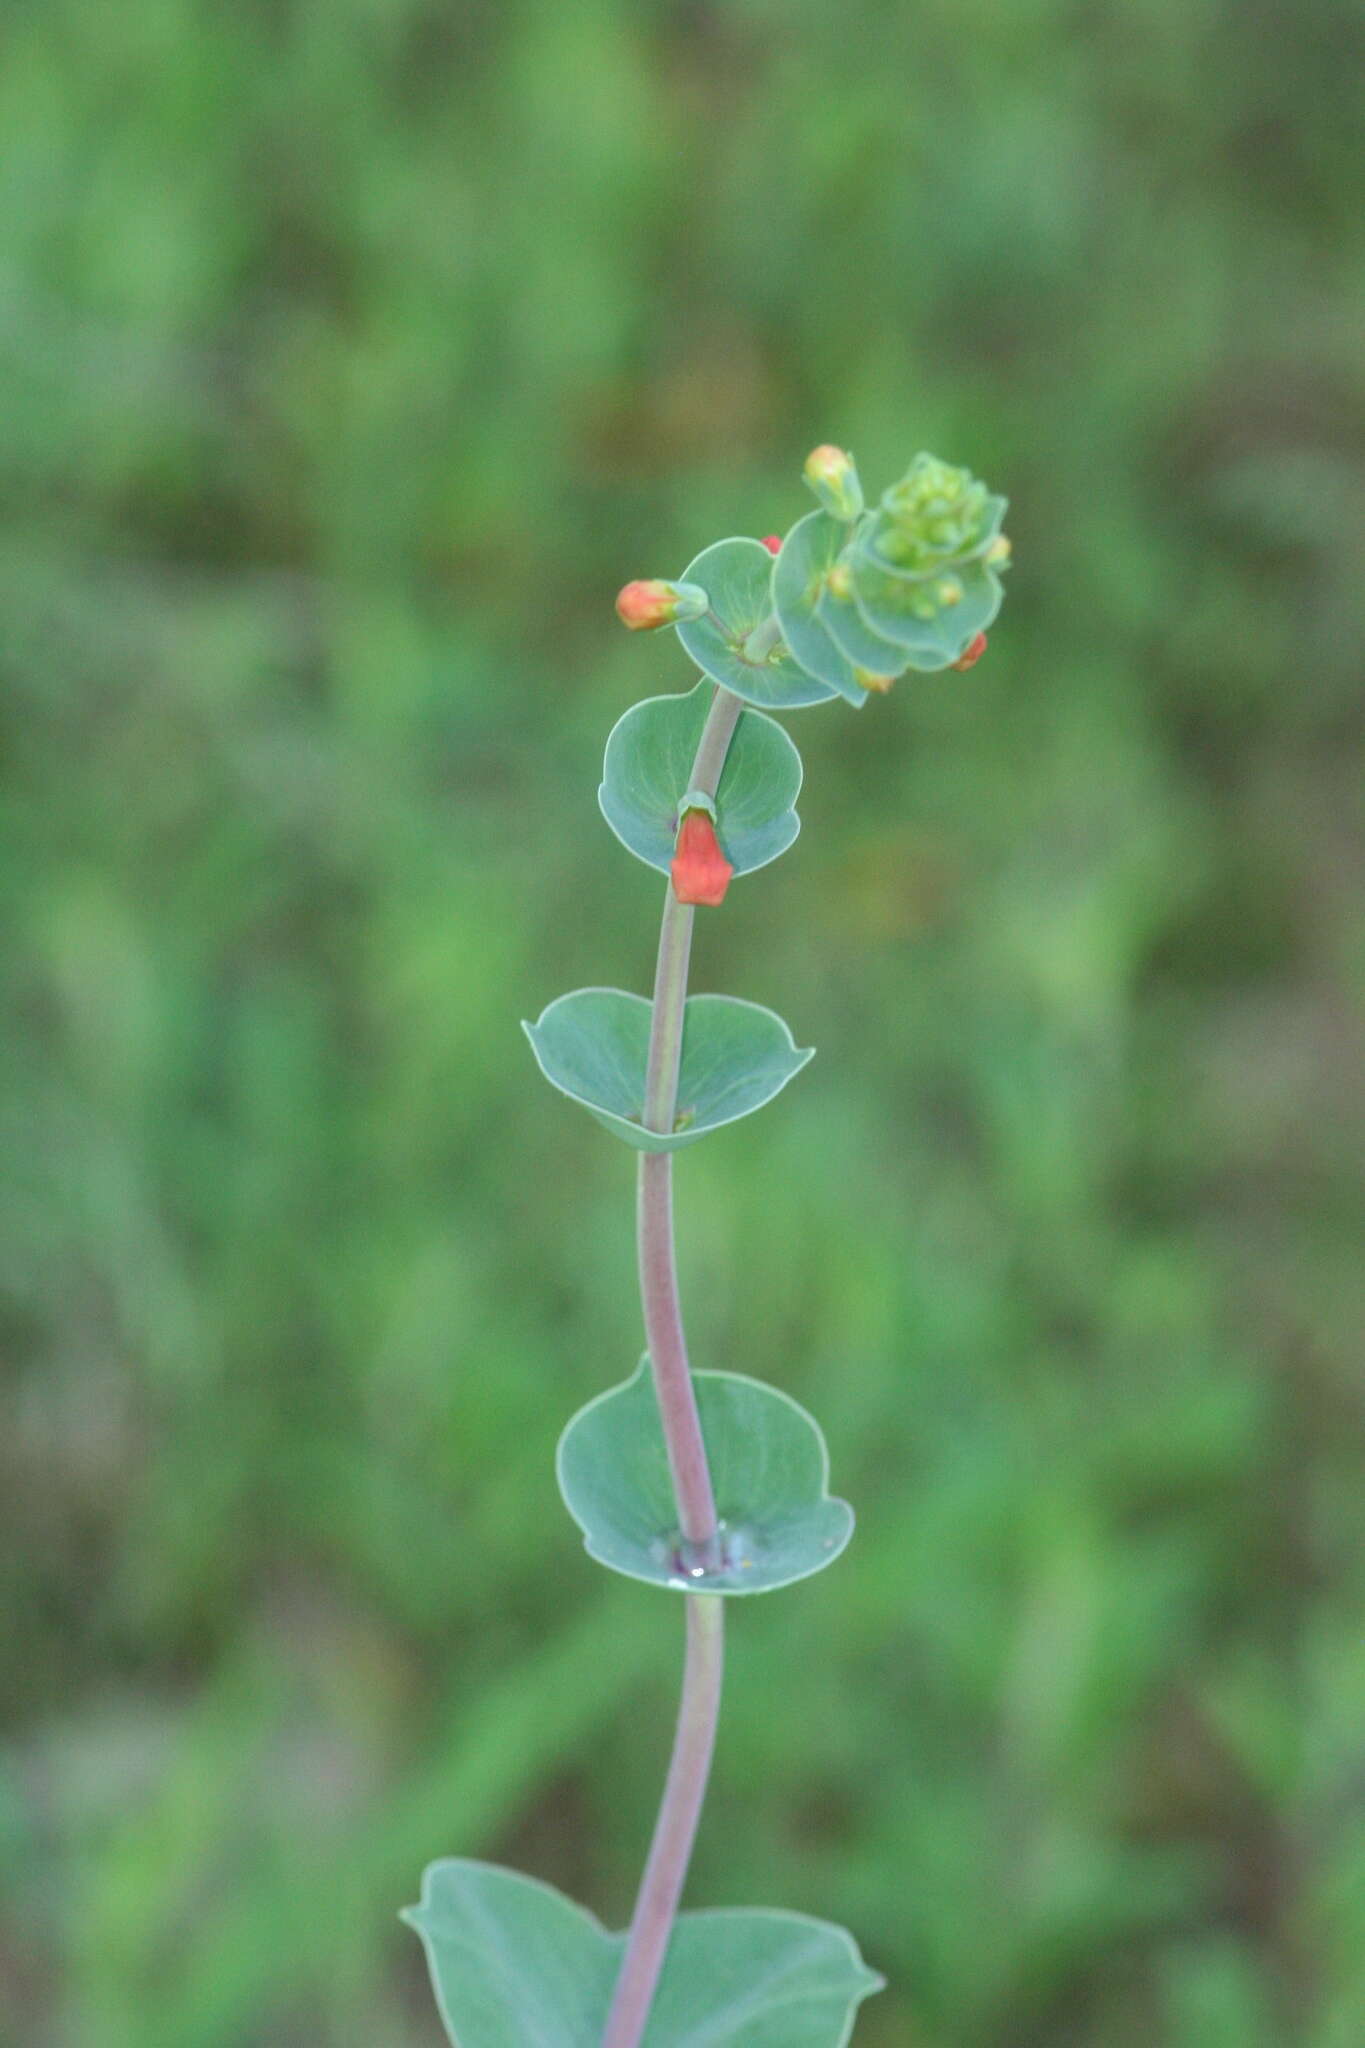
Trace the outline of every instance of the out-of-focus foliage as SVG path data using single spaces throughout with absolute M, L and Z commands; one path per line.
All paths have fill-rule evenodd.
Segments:
M 1360 11 L 1347 0 L 924 0 L 914 8 L 792 0 L 280 0 L 12 0 L 0 66 L 0 666 L 5 795 L 0 1591 L 5 1621 L 0 1807 L 0 2033 L 34 2048 L 418 2048 L 436 2038 L 416 1944 L 393 1917 L 433 1855 L 496 1855 L 623 1919 L 659 1785 L 680 1645 L 673 1603 L 599 1574 L 553 1493 L 552 1450 L 563 1419 L 635 1362 L 630 1156 L 539 1081 L 516 1021 L 584 980 L 647 988 L 660 884 L 616 846 L 593 804 L 604 738 L 633 698 L 690 684 L 677 644 L 621 634 L 610 601 L 628 575 L 675 575 L 709 538 L 789 526 L 808 447 L 832 439 L 881 477 L 927 446 L 1008 491 L 1017 562 L 1007 611 L 980 666 L 800 714 L 803 838 L 700 926 L 696 983 L 773 1004 L 821 1057 L 780 1104 L 679 1161 L 681 1252 L 697 1361 L 770 1378 L 820 1415 L 860 1533 L 830 1573 L 734 1617 L 729 1706 L 691 1897 L 702 1904 L 781 1903 L 847 1923 L 891 1985 L 859 2022 L 865 2048 L 1356 2048 L 1365 2034 L 1365 1408 L 1359 1374 L 1365 843 L 1360 765 L 1365 501 Z

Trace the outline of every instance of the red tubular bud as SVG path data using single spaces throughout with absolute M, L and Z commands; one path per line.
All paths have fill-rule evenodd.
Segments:
M 630 582 L 616 595 L 615 608 L 623 624 L 630 630 L 651 630 L 701 616 L 707 610 L 708 600 L 705 592 L 692 585 L 674 583 L 660 579 L 647 579 Z
M 780 551 L 782 544 L 781 536 L 771 535 L 763 538 L 762 545 L 775 557 Z
M 978 632 L 970 642 L 958 660 L 950 665 L 956 670 L 964 672 L 972 668 L 987 650 L 987 635 L 983 632 Z
M 703 810 L 689 810 L 683 817 L 670 870 L 674 892 L 680 903 L 715 907 L 723 901 L 734 869 L 720 848 L 712 820 Z

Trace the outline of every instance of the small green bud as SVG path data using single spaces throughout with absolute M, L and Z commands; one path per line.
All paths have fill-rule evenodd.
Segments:
M 822 444 L 813 450 L 806 460 L 803 472 L 804 478 L 823 508 L 840 521 L 851 522 L 862 514 L 864 500 L 856 468 L 850 455 L 832 444 Z
M 618 594 L 614 605 L 619 617 L 629 630 L 650 630 L 702 617 L 709 608 L 709 596 L 699 586 L 656 579 L 629 582 Z

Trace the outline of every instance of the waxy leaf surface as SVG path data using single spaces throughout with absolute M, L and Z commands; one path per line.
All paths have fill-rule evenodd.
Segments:
M 829 685 L 804 671 L 788 651 L 780 649 L 756 663 L 743 655 L 744 642 L 772 611 L 771 576 L 773 557 L 758 539 L 734 538 L 717 542 L 702 552 L 685 571 L 685 580 L 704 587 L 720 624 L 708 616 L 678 624 L 675 631 L 690 656 L 705 673 L 749 703 L 768 709 L 795 709 L 828 700 L 837 693 Z
M 680 1591 L 746 1595 L 774 1590 L 820 1571 L 841 1553 L 853 1532 L 853 1513 L 847 1503 L 828 1494 L 828 1458 L 823 1435 L 812 1417 L 784 1393 L 740 1374 L 697 1372 L 693 1379 L 721 1530 L 719 1562 L 704 1568 L 689 1555 L 679 1536 L 676 1505 L 653 1380 L 647 1358 L 630 1381 L 596 1398 L 570 1421 L 560 1441 L 556 1469 L 562 1495 L 594 1559 L 627 1576 Z
M 620 841 L 641 860 L 667 874 L 673 856 L 680 798 L 689 790 L 692 765 L 714 691 L 704 680 L 690 694 L 646 699 L 625 713 L 608 737 L 599 802 L 605 819 Z M 746 709 L 739 717 L 715 797 L 717 831 L 722 846 L 737 875 L 753 871 L 778 857 L 795 840 L 800 828 L 794 805 L 803 779 L 799 753 L 783 728 L 759 712 Z
M 803 517 L 786 537 L 771 570 L 773 599 L 786 643 L 799 663 L 856 706 L 864 704 L 868 693 L 856 680 L 853 664 L 833 637 L 819 610 L 825 578 L 848 540 L 848 527 L 822 510 Z
M 442 2020 L 452 2048 L 599 2048 L 625 1946 L 625 1934 L 607 1932 L 593 1916 L 547 1885 L 493 1865 L 454 1859 L 433 1863 L 424 1874 L 421 1903 L 403 1915 L 422 1939 Z M 833 1925 L 795 1914 L 754 1908 L 683 1913 L 676 1924 L 642 2048 L 845 2048 L 860 2001 L 882 1987 L 882 1979 L 866 1968 L 850 1935 Z
M 867 626 L 876 634 L 901 646 L 911 668 L 929 671 L 949 666 L 960 657 L 977 633 L 989 627 L 997 614 L 1004 593 L 996 574 L 981 561 L 971 562 L 934 581 L 955 581 L 963 592 L 958 603 L 943 606 L 926 619 L 914 609 L 924 598 L 927 579 L 894 574 L 874 561 L 864 537 L 854 547 L 851 560 L 856 606 Z
M 797 1048 L 783 1020 L 761 1005 L 722 995 L 693 995 L 685 1003 L 676 1125 L 669 1134 L 649 1132 L 641 1124 L 652 1007 L 647 998 L 614 989 L 584 989 L 561 997 L 547 1007 L 535 1024 L 523 1024 L 541 1070 L 552 1085 L 589 1110 L 604 1126 L 638 1150 L 669 1151 L 687 1145 L 761 1107 L 776 1095 L 813 1055 L 812 1049 Z
M 819 616 L 837 645 L 853 665 L 872 674 L 895 678 L 909 666 L 908 650 L 872 631 L 851 594 L 841 598 L 826 586 L 821 595 L 818 606 Z

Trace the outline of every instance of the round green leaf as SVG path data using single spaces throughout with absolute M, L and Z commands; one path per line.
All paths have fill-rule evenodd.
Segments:
M 840 599 L 827 587 L 822 593 L 818 607 L 819 616 L 837 645 L 852 664 L 875 675 L 897 677 L 909 666 L 908 651 L 871 630 L 851 595 Z
M 628 1576 L 681 1591 L 742 1595 L 772 1591 L 820 1571 L 841 1553 L 853 1532 L 853 1510 L 828 1492 L 828 1458 L 823 1435 L 814 1420 L 790 1396 L 743 1375 L 697 1372 L 694 1384 L 721 1531 L 721 1564 L 704 1569 L 691 1559 L 679 1532 L 675 1500 L 653 1378 L 646 1358 L 630 1381 L 596 1398 L 571 1419 L 558 1445 L 557 1475 L 562 1495 L 594 1559 Z
M 452 2048 L 600 2048 L 627 1936 L 606 1931 L 593 1916 L 544 1883 L 488 1864 L 451 1858 L 432 1864 L 424 1874 L 421 1903 L 402 1915 L 423 1941 L 440 2015 Z M 860 2001 L 883 1987 L 844 1929 L 802 1915 L 759 1908 L 683 1913 L 676 1922 L 642 2048 L 846 2048 Z
M 854 666 L 835 641 L 819 613 L 819 603 L 826 576 L 848 540 L 848 527 L 822 510 L 805 516 L 787 535 L 772 568 L 772 597 L 786 643 L 800 665 L 858 707 L 866 701 L 867 691 L 856 681 Z
M 619 1961 L 617 1941 L 591 1915 L 549 1886 L 504 1869 L 473 1861 L 450 1859 L 431 1864 L 423 1874 L 421 1902 L 402 1915 L 423 1941 L 439 2012 L 453 2048 L 527 2048 L 527 2044 L 563 2044 L 563 2048 L 599 2048 Z
M 685 793 L 713 692 L 704 680 L 687 695 L 652 698 L 635 705 L 617 722 L 607 741 L 599 803 L 606 821 L 628 851 L 667 874 L 674 854 L 679 800 Z M 728 750 L 714 804 L 720 842 L 737 875 L 753 871 L 778 857 L 796 839 L 800 824 L 794 806 L 803 779 L 800 755 L 783 728 L 761 713 L 746 708 L 740 716 Z
M 753 705 L 774 709 L 795 709 L 825 701 L 837 693 L 827 684 L 806 673 L 782 646 L 758 663 L 744 658 L 743 649 L 748 637 L 772 613 L 772 556 L 759 540 L 732 537 L 709 546 L 688 566 L 683 578 L 706 589 L 714 615 L 678 623 L 675 629 L 688 654 L 707 675 Z
M 775 1013 L 761 1005 L 722 995 L 693 995 L 686 1000 L 678 1093 L 678 1114 L 671 1134 L 647 1132 L 641 1124 L 652 1007 L 648 999 L 614 989 L 584 989 L 552 1001 L 535 1024 L 522 1023 L 542 1072 L 552 1085 L 588 1109 L 609 1130 L 637 1149 L 656 1152 L 678 1149 L 765 1105 L 808 1062 L 814 1049 L 797 1048 L 786 1025 Z
M 867 626 L 881 637 L 894 641 L 907 653 L 909 666 L 925 671 L 947 667 L 960 657 L 977 633 L 991 625 L 1004 595 L 996 574 L 979 560 L 954 568 L 950 574 L 962 587 L 963 596 L 956 605 L 939 607 L 929 618 L 920 617 L 914 606 L 924 600 L 926 585 L 940 579 L 907 576 L 886 569 L 871 555 L 864 536 L 854 546 L 850 564 L 857 608 Z

